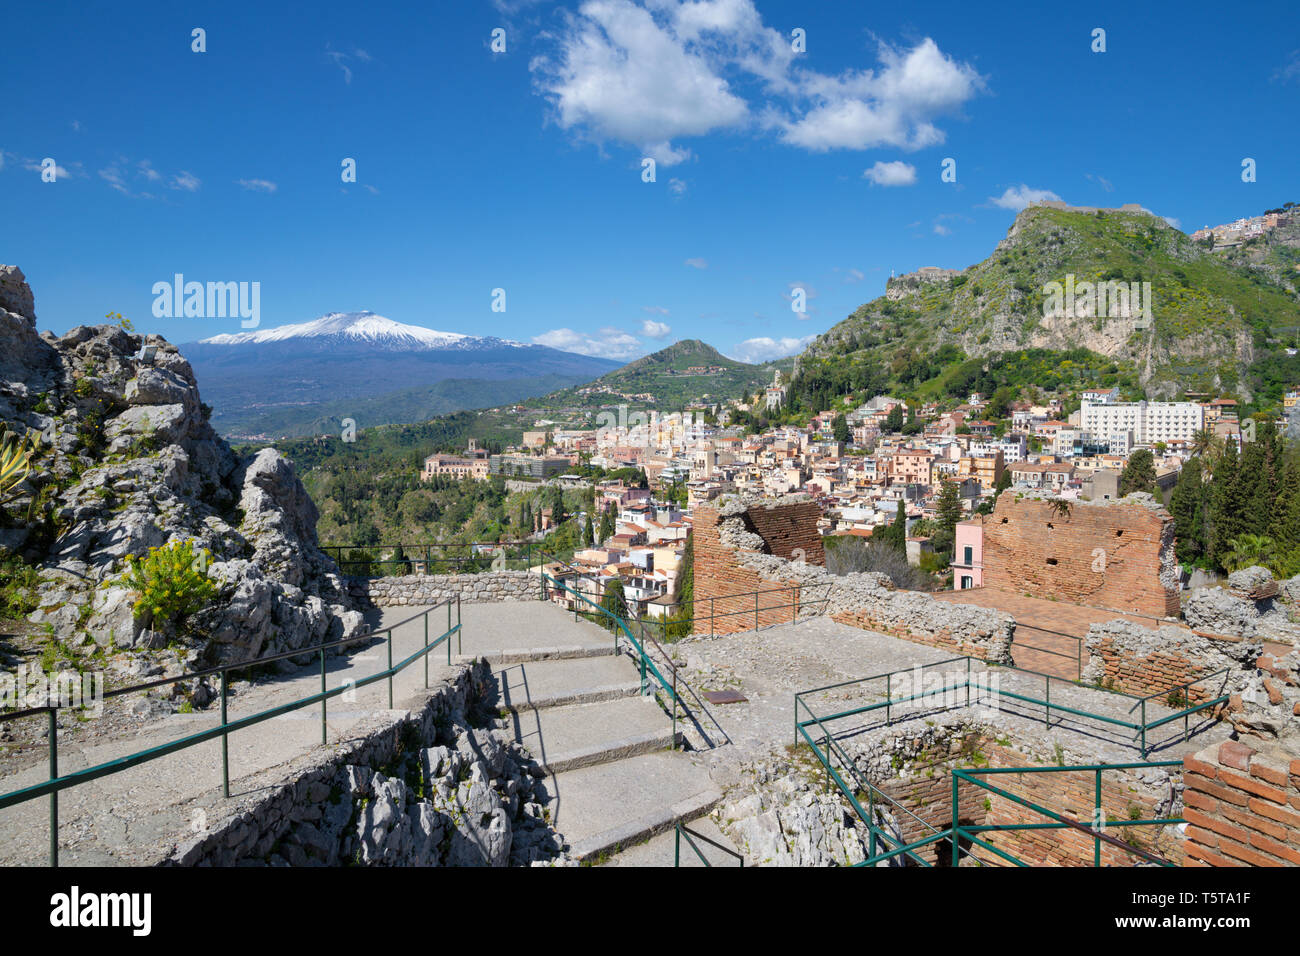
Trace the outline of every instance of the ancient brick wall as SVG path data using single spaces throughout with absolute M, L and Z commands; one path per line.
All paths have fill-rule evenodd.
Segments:
M 714 506 L 701 506 L 694 512 L 693 529 L 696 633 L 732 633 L 791 622 L 797 617 L 801 590 L 762 578 L 758 571 L 743 566 L 738 559 L 744 551 L 722 541 L 720 523 L 724 518 Z M 817 527 L 820 510 L 816 502 L 798 502 L 784 505 L 750 507 L 743 515 L 744 527 L 761 538 L 763 545 L 749 553 L 771 554 L 786 559 L 797 558 L 796 549 L 800 549 L 805 563 L 816 565 L 824 564 L 824 553 Z
M 1087 826 L 1092 826 L 1096 801 L 1096 774 L 1091 771 L 1059 771 L 1027 774 L 989 774 L 983 778 L 993 786 Z M 985 833 L 983 839 L 1032 866 L 1094 866 L 1095 841 L 1089 834 L 1070 828 Z M 1103 772 L 1101 790 L 1101 816 L 1104 821 L 1125 821 L 1135 819 L 1154 819 L 1161 794 L 1158 789 L 1140 788 L 1114 771 Z M 1182 863 L 1181 848 L 1170 827 L 1110 827 L 1103 832 L 1176 863 Z M 1052 822 L 1049 818 L 1002 796 L 972 786 L 979 794 L 985 825 L 1036 824 Z M 988 742 L 984 749 L 991 768 L 1026 766 L 1025 754 Z M 1102 866 L 1135 866 L 1142 859 L 1103 841 L 1101 848 Z M 976 848 L 976 857 L 1000 866 L 1008 863 L 986 849 Z
M 1104 503 L 1072 501 L 1064 512 L 1044 499 L 1001 494 L 994 511 L 984 522 L 984 586 L 1091 606 L 1162 617 L 1177 617 L 1179 610 L 1172 518 L 1163 508 L 1132 499 Z
M 1228 741 L 1210 747 L 1184 760 L 1186 839 L 1187 866 L 1300 866 L 1300 760 L 1274 742 L 1255 741 Z
M 927 766 L 922 757 L 906 776 L 881 782 L 877 788 L 916 816 L 893 812 L 905 839 L 910 843 L 933 833 L 925 824 L 946 830 L 952 823 L 952 761 L 941 760 Z M 1096 780 L 1093 771 L 1058 771 L 1038 773 L 984 775 L 981 779 L 1006 792 L 1039 805 L 1086 826 L 1093 826 Z M 1090 835 L 1071 828 L 984 832 L 979 837 L 1032 866 L 1093 866 L 1095 841 Z M 1050 823 L 1051 818 L 963 780 L 958 787 L 958 821 L 976 826 Z M 1160 800 L 1168 794 L 1163 788 L 1140 786 L 1112 771 L 1103 774 L 1101 792 L 1102 818 L 1108 822 L 1155 818 Z M 1182 852 L 1171 827 L 1111 827 L 1102 832 L 1181 864 Z M 984 736 L 955 765 L 1006 768 L 1033 765 L 1025 753 Z M 1102 842 L 1101 861 L 1103 866 L 1133 866 L 1142 860 L 1124 849 Z M 1011 863 L 985 848 L 963 842 L 963 848 L 986 865 L 1007 866 Z M 944 842 L 920 853 L 928 861 L 950 866 L 951 844 Z
M 1080 677 L 1086 682 L 1140 696 L 1171 692 L 1192 703 L 1200 703 L 1225 694 L 1240 667 L 1239 658 L 1253 656 L 1243 639 L 1217 635 L 1211 636 L 1173 627 L 1146 629 L 1125 620 L 1092 625 L 1085 640 L 1089 660 Z M 1225 666 L 1231 670 L 1228 675 L 1221 674 Z
M 950 767 L 936 766 L 915 776 L 887 782 L 877 787 L 881 792 L 898 802 L 908 813 L 893 812 L 905 842 L 911 843 L 933 835 L 935 829 L 948 829 L 952 823 L 952 781 Z M 975 787 L 961 787 L 958 794 L 958 818 L 960 822 L 978 825 L 984 822 L 983 796 Z M 951 844 L 945 839 L 917 851 L 917 855 L 938 866 L 951 866 Z
M 833 621 L 861 629 L 885 634 L 905 640 L 941 649 L 959 655 L 1010 664 L 1010 656 L 1012 626 L 989 615 L 990 620 L 981 624 L 955 615 L 944 617 L 942 604 L 925 595 L 921 596 L 925 604 L 914 609 L 917 613 L 908 613 L 901 594 L 897 601 L 877 602 L 849 610 L 832 612 Z

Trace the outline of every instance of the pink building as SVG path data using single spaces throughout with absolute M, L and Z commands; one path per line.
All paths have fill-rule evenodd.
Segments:
M 982 587 L 982 549 L 983 523 L 982 518 L 957 523 L 955 527 L 955 552 L 952 566 L 954 577 L 954 589 L 961 590 Z

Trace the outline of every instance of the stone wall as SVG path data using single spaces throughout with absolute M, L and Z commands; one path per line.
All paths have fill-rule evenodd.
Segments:
M 1184 759 L 1188 866 L 1300 866 L 1300 759 L 1275 743 L 1258 741 L 1226 741 Z
M 459 597 L 463 603 L 485 603 L 540 599 L 540 587 L 538 575 L 525 571 L 490 571 L 476 574 L 412 575 L 368 579 L 353 577 L 347 579 L 348 590 L 354 598 L 376 607 L 433 605 L 447 599 Z
M 1238 690 L 1242 674 L 1252 669 L 1262 650 L 1262 643 L 1226 636 L 1201 634 L 1179 627 L 1146 628 L 1125 620 L 1092 624 L 1084 640 L 1089 658 L 1080 678 L 1085 682 L 1143 696 L 1171 691 L 1183 684 L 1195 681 L 1186 691 L 1186 697 L 1194 704 Z M 1210 676 L 1228 667 L 1228 675 Z
M 341 744 L 317 748 L 289 762 L 239 782 L 244 795 L 228 802 L 212 796 L 198 798 L 187 808 L 202 830 L 174 848 L 163 865 L 320 865 L 501 866 L 564 861 L 562 839 L 550 828 L 540 778 L 545 774 L 509 734 L 486 727 L 497 689 L 485 660 L 461 668 L 456 676 L 406 703 L 407 709 L 382 711 L 368 719 Z
M 1133 494 L 1119 501 L 1101 502 L 1072 501 L 1058 507 L 1042 495 L 1001 494 L 993 513 L 984 519 L 984 581 L 985 587 L 1156 617 L 1176 617 L 1179 613 L 1179 590 L 1172 516 L 1149 495 Z

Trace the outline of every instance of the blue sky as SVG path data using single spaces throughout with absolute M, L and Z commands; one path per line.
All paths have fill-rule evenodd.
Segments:
M 181 272 L 187 280 L 261 283 L 261 327 L 304 321 L 330 311 L 373 310 L 407 324 L 506 337 L 626 360 L 692 336 L 748 361 L 788 354 L 882 291 L 887 275 L 929 265 L 962 268 L 989 255 L 1026 199 L 1051 194 L 1075 204 L 1139 203 L 1190 230 L 1300 199 L 1300 11 L 1283 4 L 1091 3 L 1079 12 L 1041 3 L 812 4 L 751 0 L 469 1 L 440 4 L 26 4 L 7 9 L 0 84 L 7 108 L 0 148 L 0 200 L 8 230 L 0 261 L 23 267 L 34 290 L 40 327 L 62 332 L 115 310 L 179 343 L 240 329 L 238 318 L 155 319 L 152 286 Z M 790 310 L 794 286 L 807 289 L 807 313 Z M 1241 182 L 1242 158 L 1257 160 L 1257 182 Z M 356 159 L 357 183 L 340 181 L 343 158 Z M 54 184 L 40 180 L 45 156 L 61 170 Z M 943 159 L 956 159 L 957 182 L 940 181 Z M 206 53 L 192 52 L 191 29 L 206 30 Z M 655 183 L 642 182 L 644 156 L 656 158 Z M 506 312 L 491 311 L 494 288 L 506 290 Z M 505 53 L 491 50 L 493 29 L 505 29 Z M 1092 52 L 1094 28 L 1105 29 L 1106 52 Z M 792 30 L 804 30 L 806 53 L 792 51 Z

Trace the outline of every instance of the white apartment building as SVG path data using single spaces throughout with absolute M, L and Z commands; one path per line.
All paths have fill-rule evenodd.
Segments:
M 1157 442 L 1187 441 L 1204 425 L 1203 407 L 1196 403 L 1173 403 L 1140 401 L 1135 403 L 1100 403 L 1082 402 L 1079 414 L 1079 428 L 1092 436 L 1107 436 L 1126 431 L 1132 432 L 1135 443 L 1151 445 Z

